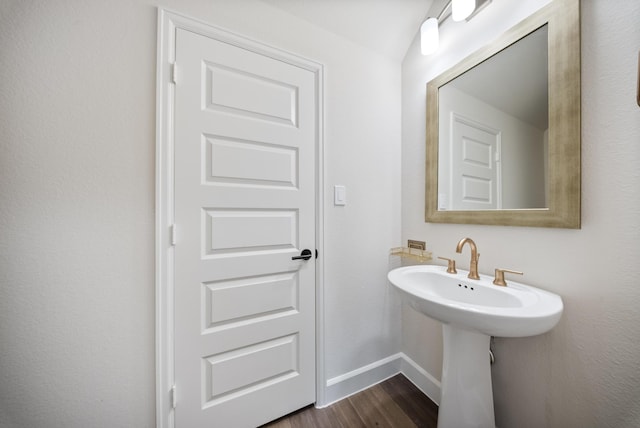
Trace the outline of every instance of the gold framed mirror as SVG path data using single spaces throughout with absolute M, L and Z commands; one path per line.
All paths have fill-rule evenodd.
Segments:
M 580 228 L 581 145 L 580 128 L 580 23 L 579 0 L 553 0 L 552 2 L 509 30 L 494 42 L 471 55 L 427 84 L 426 222 L 544 227 Z M 521 108 L 511 103 L 489 106 L 476 87 L 488 94 L 506 93 L 505 101 L 519 100 L 523 110 L 530 109 L 537 103 L 545 108 L 524 118 L 516 112 Z M 474 103 L 477 111 L 498 111 L 494 116 L 482 115 L 478 119 L 472 112 Z M 532 129 L 527 136 L 511 132 L 512 128 Z M 542 76 L 529 75 L 533 69 L 539 69 Z M 542 82 L 546 87 L 536 88 L 534 82 Z M 524 69 L 517 69 L 518 64 L 526 64 Z M 530 85 L 529 96 L 523 92 Z M 493 76 L 493 82 L 487 81 L 487 76 Z M 498 121 L 497 116 L 510 117 Z

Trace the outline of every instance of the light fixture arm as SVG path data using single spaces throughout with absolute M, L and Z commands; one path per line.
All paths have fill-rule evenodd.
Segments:
M 442 10 L 435 18 L 428 15 L 427 16 L 420 29 L 421 43 L 421 50 L 423 55 L 428 55 L 437 51 L 439 43 L 439 24 L 448 18 L 448 17 L 453 15 L 453 0 L 448 0 Z M 470 14 L 464 18 L 468 22 L 477 14 L 489 4 L 493 0 L 476 0 L 473 2 L 474 8 Z
M 439 24 L 440 24 L 450 16 L 452 11 L 452 6 L 453 0 L 448 0 L 436 18 Z M 493 1 L 491 0 L 476 0 L 476 6 L 474 10 L 465 20 L 468 22 Z M 425 20 L 430 17 L 428 14 Z
M 452 0 L 449 0 L 444 7 L 436 19 L 437 19 L 438 23 L 440 23 L 448 16 L 446 15 L 448 12 L 450 13 L 452 2 Z

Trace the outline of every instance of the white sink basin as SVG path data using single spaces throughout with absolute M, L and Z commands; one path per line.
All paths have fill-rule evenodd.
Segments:
M 556 325 L 563 311 L 563 304 L 560 296 L 510 280 L 507 286 L 503 287 L 492 284 L 493 278 L 481 274 L 479 280 L 467 279 L 468 272 L 460 270 L 457 274 L 450 274 L 441 266 L 418 265 L 394 269 L 388 275 L 389 280 L 401 293 L 403 300 L 416 310 L 443 323 L 443 363 L 438 416 L 438 428 L 495 428 L 490 364 L 489 360 L 490 336 L 517 337 L 537 335 L 548 331 Z
M 480 280 L 467 279 L 468 272 L 459 270 L 457 274 L 447 274 L 445 266 L 419 265 L 393 269 L 388 275 L 389 280 L 401 291 L 405 300 L 410 306 L 428 316 L 444 323 L 479 332 L 490 336 L 515 337 L 531 336 L 545 333 L 555 326 L 561 317 L 563 306 L 561 298 L 552 293 L 513 281 L 507 281 L 508 286 L 503 287 L 492 284 L 493 278 L 485 275 L 480 275 Z

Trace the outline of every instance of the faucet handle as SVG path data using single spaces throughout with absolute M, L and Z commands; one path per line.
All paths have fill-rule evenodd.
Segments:
M 523 272 L 507 269 L 495 269 L 495 278 L 493 282 L 493 284 L 500 286 L 507 286 L 507 284 L 504 278 L 504 273 L 506 272 L 516 274 L 523 275 Z
M 438 259 L 446 260 L 448 263 L 447 273 L 456 274 L 457 272 L 455 264 L 455 260 L 446 258 L 444 257 L 438 257 Z

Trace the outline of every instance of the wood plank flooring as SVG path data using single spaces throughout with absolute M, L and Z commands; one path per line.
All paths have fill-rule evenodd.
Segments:
M 436 428 L 438 407 L 403 375 L 399 374 L 366 390 L 344 399 L 326 408 L 318 409 L 312 406 L 307 407 L 263 426 L 263 428 L 368 428 L 372 427 L 389 428 Z

